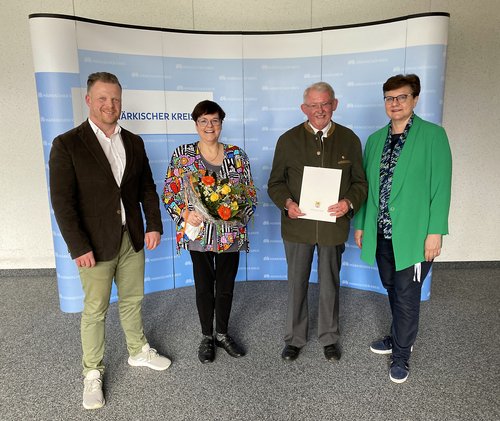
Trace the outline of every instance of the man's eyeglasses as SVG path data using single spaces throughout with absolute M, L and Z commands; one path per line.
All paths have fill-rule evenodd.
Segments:
M 322 108 L 327 109 L 332 107 L 333 103 L 334 102 L 331 101 L 327 102 L 319 103 L 305 104 L 305 105 L 310 108 L 314 110 L 318 110 Z
M 395 97 L 391 96 L 385 96 L 384 98 L 384 102 L 387 104 L 392 104 L 395 100 L 399 103 L 401 104 L 406 102 L 409 96 L 413 96 L 413 94 L 402 94 Z
M 209 125 L 209 122 L 212 126 L 216 127 L 220 126 L 222 124 L 222 120 L 215 118 L 211 120 L 206 119 L 204 118 L 200 118 L 202 119 L 198 119 L 197 122 L 201 127 L 205 127 Z

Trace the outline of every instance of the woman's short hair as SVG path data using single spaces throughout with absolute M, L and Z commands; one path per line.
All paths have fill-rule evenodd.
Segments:
M 95 72 L 97 73 L 93 73 L 88 76 L 87 85 L 87 93 L 88 93 L 94 84 L 98 81 L 105 83 L 109 83 L 118 85 L 121 89 L 122 88 L 118 79 L 115 75 L 107 72 Z
M 220 120 L 223 121 L 226 115 L 224 111 L 218 103 L 209 100 L 205 100 L 198 103 L 194 108 L 191 114 L 193 120 L 196 121 L 202 116 L 208 114 L 218 114 Z
M 404 75 L 401 74 L 390 77 L 383 85 L 383 90 L 384 94 L 389 91 L 395 90 L 405 86 L 409 86 L 411 88 L 413 97 L 419 96 L 421 88 L 420 81 L 419 77 L 415 74 L 410 74 Z

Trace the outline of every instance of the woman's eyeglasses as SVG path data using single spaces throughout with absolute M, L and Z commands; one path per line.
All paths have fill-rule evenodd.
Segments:
M 392 96 L 385 96 L 384 98 L 384 102 L 387 104 L 392 104 L 395 100 L 399 103 L 401 104 L 406 102 L 409 96 L 411 96 L 414 94 L 402 94 L 394 97 Z
M 209 125 L 210 124 L 215 127 L 217 127 L 221 125 L 222 124 L 222 120 L 215 118 L 211 120 L 205 119 L 206 118 L 202 118 L 197 120 L 198 125 L 202 126 L 200 127 L 205 127 Z

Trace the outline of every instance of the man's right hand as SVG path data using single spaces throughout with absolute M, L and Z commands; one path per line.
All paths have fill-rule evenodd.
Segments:
M 288 213 L 288 217 L 292 219 L 296 219 L 300 216 L 304 216 L 306 214 L 302 212 L 299 207 L 298 204 L 290 200 L 291 201 L 287 201 L 286 205 Z
M 78 267 L 82 267 L 91 268 L 95 266 L 96 264 L 93 253 L 92 251 L 91 251 L 87 253 L 74 259 L 75 263 Z

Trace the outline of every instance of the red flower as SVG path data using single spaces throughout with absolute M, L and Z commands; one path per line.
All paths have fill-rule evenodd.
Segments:
M 214 177 L 210 176 L 203 176 L 201 180 L 203 184 L 205 184 L 207 186 L 211 186 L 215 184 L 215 180 Z
M 180 190 L 180 184 L 178 180 L 175 181 L 170 184 L 171 191 L 172 190 L 176 195 Z
M 231 217 L 231 210 L 229 207 L 222 205 L 217 210 L 219 217 L 220 215 L 221 219 L 226 221 L 227 220 Z

